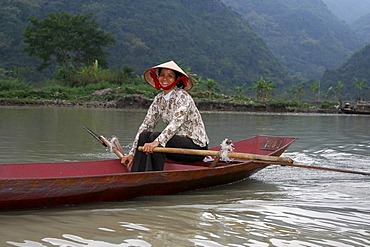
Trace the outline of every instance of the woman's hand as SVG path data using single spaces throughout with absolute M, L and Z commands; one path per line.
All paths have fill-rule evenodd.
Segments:
M 153 149 L 156 147 L 158 147 L 160 143 L 158 141 L 154 141 L 150 143 L 145 143 L 143 147 L 143 152 L 148 153 L 153 153 Z
M 130 172 L 131 170 L 131 169 L 133 161 L 134 156 L 131 154 L 127 155 L 126 155 L 121 158 L 121 164 L 125 165 Z

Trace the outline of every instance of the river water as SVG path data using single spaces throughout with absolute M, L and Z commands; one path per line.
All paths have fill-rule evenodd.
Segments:
M 102 203 L 50 209 L 0 212 L 0 246 L 64 246 L 88 247 L 139 246 L 299 246 L 370 246 L 370 176 L 289 167 L 271 166 L 238 183 L 175 195 L 138 198 L 130 201 Z M 0 163 L 46 162 L 102 159 L 115 157 L 98 144 L 82 127 L 84 125 L 107 137 L 116 135 L 124 147 L 128 148 L 145 113 L 141 111 L 128 111 L 113 109 L 39 108 L 4 107 L 0 109 Z M 299 137 L 282 156 L 294 158 L 296 163 L 370 172 L 370 116 L 342 115 L 227 113 L 211 113 L 203 112 L 203 116 L 211 142 L 211 146 L 218 146 L 224 138 L 237 140 L 261 134 Z

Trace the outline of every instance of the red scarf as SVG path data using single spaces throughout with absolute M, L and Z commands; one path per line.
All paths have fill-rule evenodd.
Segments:
M 182 80 L 184 87 L 185 88 L 186 88 L 188 79 L 186 76 L 182 75 L 177 78 L 174 82 L 166 86 L 162 86 L 159 82 L 157 72 L 156 74 L 156 69 L 152 68 L 151 70 L 150 68 L 150 77 L 152 78 L 155 85 L 155 87 L 157 90 L 161 89 L 165 90 L 169 90 L 170 89 L 175 85 L 181 80 Z

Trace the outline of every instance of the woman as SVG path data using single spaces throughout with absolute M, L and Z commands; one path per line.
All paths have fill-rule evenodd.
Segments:
M 151 68 L 144 72 L 144 77 L 145 81 L 158 90 L 162 90 L 154 99 L 148 110 L 147 114 L 139 128 L 133 143 L 131 151 L 121 159 L 121 163 L 126 165 L 132 172 L 143 171 L 159 171 L 163 169 L 166 158 L 176 161 L 184 161 L 189 162 L 200 161 L 205 157 L 174 154 L 153 153 L 153 149 L 159 146 L 166 147 L 197 149 L 208 149 L 208 145 L 209 141 L 202 118 L 192 98 L 187 91 L 193 88 L 193 83 L 190 77 L 173 61 L 170 61 Z M 160 132 L 153 132 L 154 129 L 160 117 L 167 126 Z M 144 147 L 142 152 L 138 150 L 139 145 Z

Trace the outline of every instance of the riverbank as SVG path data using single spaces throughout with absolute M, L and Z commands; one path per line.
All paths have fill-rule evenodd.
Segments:
M 134 82 L 122 85 L 118 85 L 106 82 L 95 83 L 77 87 L 64 86 L 57 83 L 44 86 L 36 85 L 16 80 L 6 80 L 1 82 L 0 93 L 0 106 L 23 106 L 68 107 L 101 108 L 146 109 L 149 107 L 153 99 L 158 93 L 155 89 L 146 84 L 139 82 Z M 237 94 L 228 94 L 220 93 L 198 88 L 189 92 L 197 105 L 200 111 L 241 112 L 304 113 L 336 113 L 335 102 L 329 100 L 319 101 L 305 101 L 298 99 L 294 99 L 287 96 L 270 97 L 266 100 L 262 100 L 254 97 Z
M 21 99 L 23 100 L 13 99 L 0 99 L 0 106 L 32 106 L 55 107 L 70 107 L 93 108 L 106 108 L 129 109 L 148 109 L 152 101 L 152 100 L 141 95 L 128 95 L 117 100 L 107 101 L 97 101 L 75 102 L 64 100 L 29 100 Z M 322 113 L 326 114 L 331 113 L 338 113 L 335 107 L 327 109 L 323 109 L 316 107 L 302 108 L 287 106 L 283 104 L 271 103 L 257 103 L 253 102 L 249 103 L 237 103 L 195 99 L 195 103 L 200 111 L 219 111 L 242 112 L 252 112 L 291 113 Z

